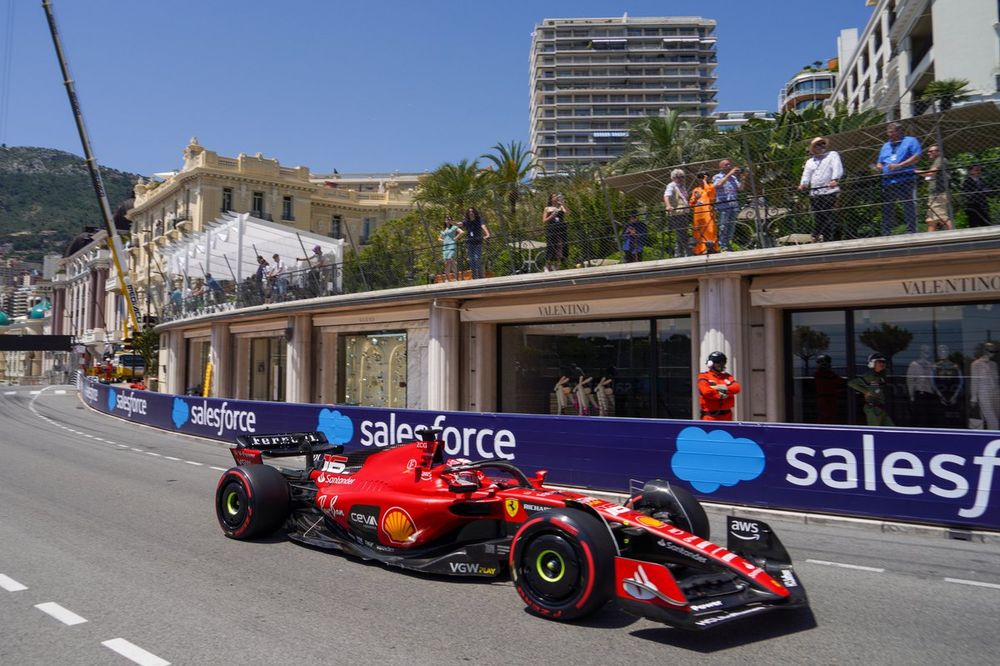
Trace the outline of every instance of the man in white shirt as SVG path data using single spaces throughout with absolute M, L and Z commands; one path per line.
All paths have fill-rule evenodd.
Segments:
M 282 262 L 279 255 L 276 252 L 273 256 L 273 263 L 270 268 L 269 277 L 273 285 L 275 298 L 278 302 L 285 300 L 288 286 L 288 278 L 285 264 Z
M 813 237 L 816 242 L 836 240 L 835 221 L 835 210 L 840 190 L 839 182 L 844 173 L 841 159 L 837 151 L 827 151 L 827 140 L 823 137 L 816 137 L 810 142 L 809 151 L 811 156 L 805 163 L 799 187 L 799 191 L 808 191 L 815 224 Z
M 666 187 L 663 198 L 667 217 L 668 229 L 674 233 L 675 243 L 674 256 L 688 256 L 690 251 L 689 228 L 691 224 L 691 214 L 687 189 L 684 182 L 686 173 L 681 169 L 674 169 L 670 174 L 671 180 Z

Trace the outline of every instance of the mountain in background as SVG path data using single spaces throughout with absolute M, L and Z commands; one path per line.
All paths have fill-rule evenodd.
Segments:
M 14 257 L 37 261 L 45 254 L 56 253 L 62 255 L 69 242 L 87 225 L 104 229 L 104 222 L 84 158 L 73 154 L 53 149 L 30 147 L 0 147 L 0 247 L 7 251 L 0 252 L 0 258 Z M 101 174 L 112 212 L 125 200 L 132 197 L 132 188 L 140 176 L 101 166 Z

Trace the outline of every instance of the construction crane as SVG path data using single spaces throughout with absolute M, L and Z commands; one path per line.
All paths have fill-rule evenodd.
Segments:
M 125 253 L 113 217 L 98 165 L 92 152 L 82 113 L 60 40 L 50 0 L 43 0 L 42 4 L 46 16 L 70 103 L 81 141 L 87 166 L 95 192 L 98 198 L 108 235 L 108 243 L 122 295 L 125 300 L 133 334 L 139 332 L 141 315 L 138 306 L 138 300 L 132 280 L 124 264 Z

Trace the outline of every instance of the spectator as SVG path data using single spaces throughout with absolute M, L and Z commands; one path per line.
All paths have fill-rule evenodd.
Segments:
M 668 230 L 673 232 L 675 240 L 675 256 L 688 256 L 690 252 L 690 241 L 688 231 L 691 221 L 691 213 L 688 202 L 689 195 L 684 182 L 684 171 L 680 169 L 673 169 L 670 175 L 671 181 L 666 187 L 663 198 L 667 217 L 667 224 Z
M 266 302 L 269 290 L 268 279 L 270 271 L 269 264 L 263 256 L 259 255 L 257 257 L 258 265 L 254 276 L 259 296 L 259 303 Z
M 444 277 L 444 281 L 459 280 L 456 257 L 457 249 L 457 241 L 465 232 L 456 225 L 452 217 L 448 214 L 444 220 L 441 231 L 438 236 L 438 240 L 442 243 L 442 253 Z
M 490 238 L 490 232 L 485 222 L 477 209 L 473 207 L 468 207 L 463 222 L 464 231 L 466 235 L 467 248 L 469 264 L 473 279 L 484 277 L 482 258 L 483 242 Z
M 968 227 L 982 227 L 990 225 L 990 217 L 988 196 L 986 186 L 982 176 L 982 165 L 974 164 L 969 167 L 967 175 L 962 184 L 963 205 L 968 221 Z
M 312 254 L 305 257 L 300 257 L 296 259 L 300 271 L 299 286 L 313 296 L 323 295 L 326 290 L 328 260 L 320 245 L 315 245 L 312 249 Z
M 915 204 L 916 194 L 914 165 L 921 157 L 921 147 L 919 141 L 911 136 L 904 136 L 902 125 L 898 122 L 888 123 L 887 130 L 888 141 L 881 148 L 875 169 L 882 174 L 882 235 L 890 235 L 894 227 L 896 204 L 901 202 L 904 213 L 904 220 L 908 233 L 916 233 L 916 211 Z
M 278 302 L 284 301 L 287 295 L 288 281 L 286 266 L 281 260 L 279 254 L 275 253 L 272 258 L 274 262 L 270 269 L 268 276 L 273 285 L 273 294 Z
M 924 178 L 928 186 L 928 202 L 926 216 L 927 232 L 955 228 L 948 212 L 947 179 L 947 162 L 940 154 L 940 148 L 936 145 L 931 145 L 927 151 L 932 163 L 928 169 L 915 171 Z
M 223 301 L 225 296 L 223 288 L 217 280 L 213 277 L 211 273 L 205 273 L 205 284 L 208 289 L 208 293 L 210 300 L 214 303 L 219 303 Z
M 179 315 L 182 311 L 183 299 L 183 294 L 179 284 L 176 284 L 170 293 L 170 302 L 175 315 Z
M 732 251 L 731 243 L 735 227 L 738 210 L 738 193 L 744 188 L 744 183 L 741 179 L 743 171 L 737 166 L 733 166 L 729 159 L 723 159 L 719 164 L 720 171 L 712 178 L 712 183 L 716 190 L 716 224 L 719 236 L 719 242 L 722 251 Z
M 808 191 L 814 219 L 814 227 L 813 240 L 817 242 L 836 240 L 834 212 L 840 191 L 839 182 L 844 172 L 839 154 L 835 151 L 827 151 L 827 140 L 823 137 L 816 137 L 810 142 L 809 151 L 811 156 L 805 163 L 799 187 L 800 191 Z
M 543 210 L 542 222 L 545 230 L 546 244 L 546 258 L 543 272 L 549 272 L 563 268 L 568 254 L 567 250 L 568 240 L 568 227 L 566 219 L 567 212 L 562 196 L 556 193 L 550 193 L 547 205 Z
M 643 251 L 647 235 L 647 227 L 636 212 L 631 212 L 624 228 L 624 240 L 623 244 L 624 260 L 627 263 L 638 262 L 643 260 Z
M 702 172 L 697 175 L 697 184 L 691 193 L 689 202 L 693 211 L 692 238 L 695 243 L 694 248 L 694 254 L 707 254 L 719 252 L 718 233 L 713 214 L 713 207 L 716 197 L 716 191 L 714 185 L 710 182 L 708 173 Z

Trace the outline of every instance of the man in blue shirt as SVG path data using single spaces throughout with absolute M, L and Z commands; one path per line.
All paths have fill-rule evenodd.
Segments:
M 896 203 L 902 203 L 904 218 L 908 233 L 916 233 L 916 179 L 914 165 L 921 157 L 921 147 L 919 141 L 911 136 L 904 136 L 902 125 L 896 121 L 887 125 L 888 141 L 881 147 L 876 168 L 882 175 L 882 235 L 891 235 L 895 220 Z
M 732 241 L 738 210 L 738 192 L 743 189 L 744 183 L 741 179 L 742 173 L 740 167 L 734 167 L 729 159 L 723 159 L 719 165 L 720 171 L 714 175 L 712 182 L 716 189 L 716 202 L 715 207 L 716 217 L 719 233 L 719 244 L 722 251 L 732 251 Z

